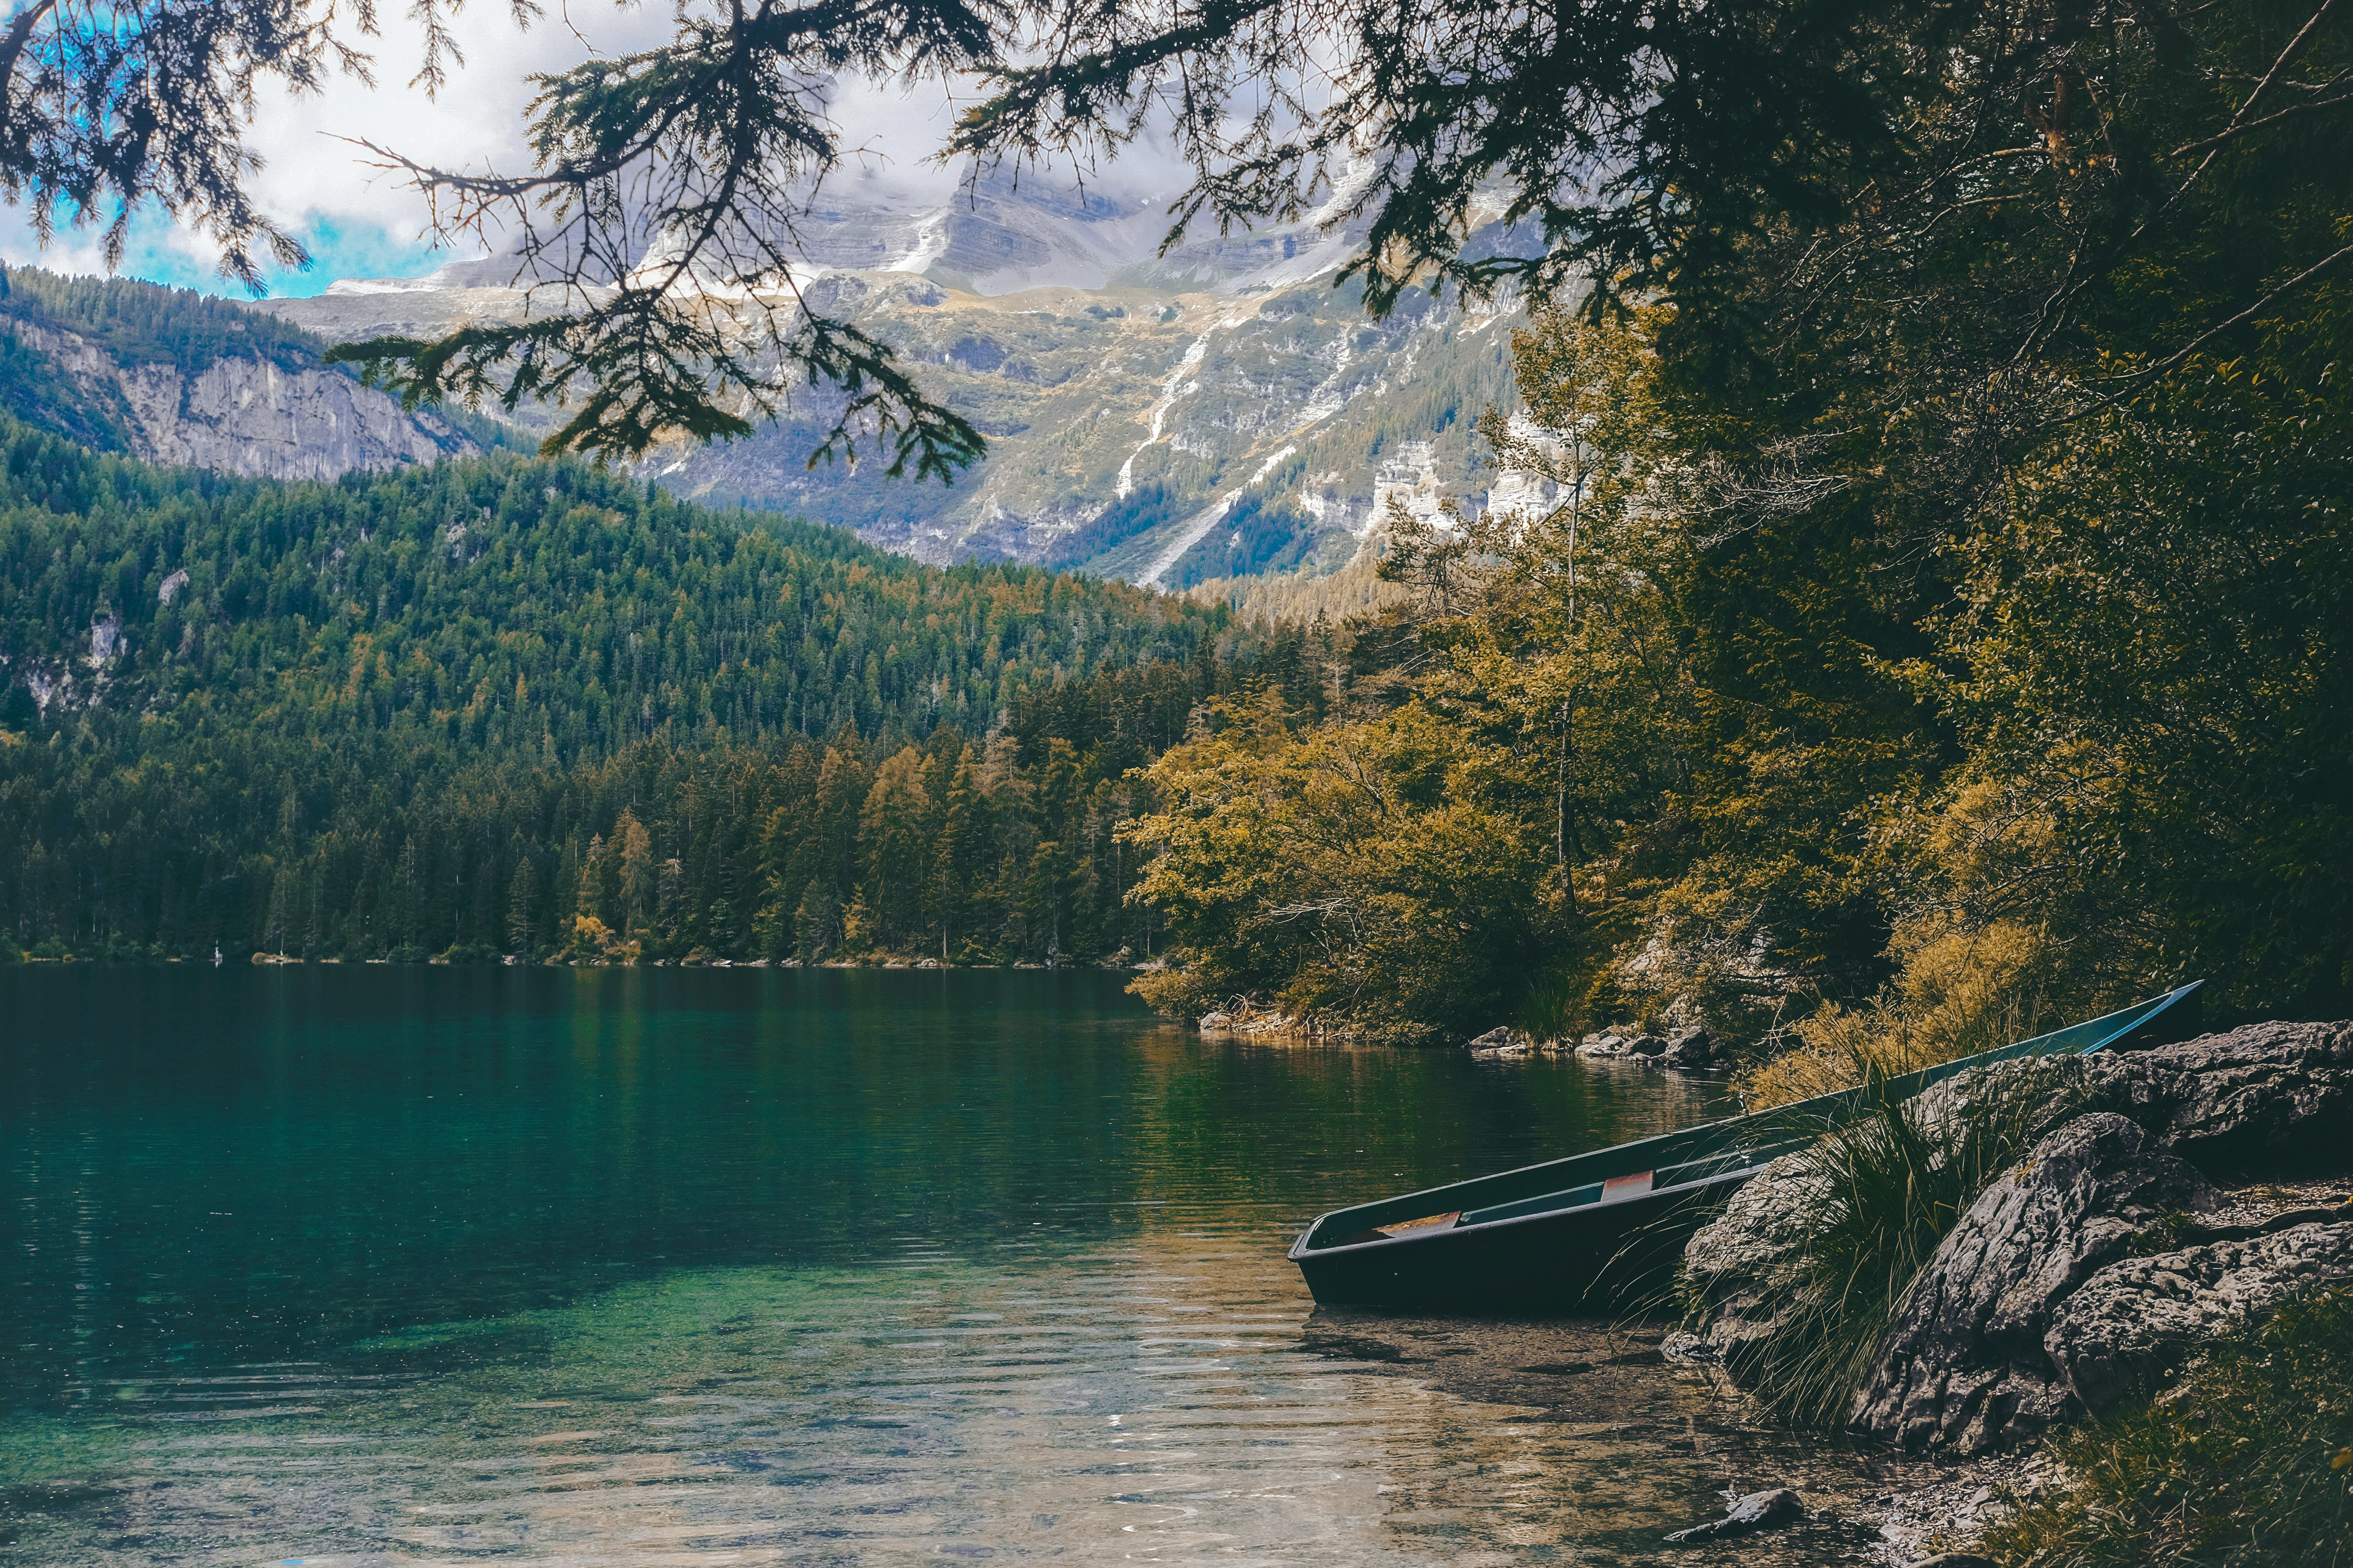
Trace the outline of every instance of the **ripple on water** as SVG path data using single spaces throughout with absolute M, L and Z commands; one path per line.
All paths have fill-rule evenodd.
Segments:
M 54 1421 L 13 1423 L 15 1554 L 26 1562 L 455 1563 L 505 1557 L 562 1563 L 870 1563 L 946 1557 L 1237 1563 L 1480 1564 L 1656 1561 L 1661 1533 L 1714 1510 L 1717 1491 L 1774 1461 L 1769 1437 L 1738 1429 L 1697 1374 L 1641 1364 L 1600 1326 L 1407 1322 L 1314 1313 L 1254 1236 L 1170 1237 L 1109 1248 L 1000 1247 L 983 1259 L 913 1244 L 872 1268 L 733 1268 L 689 1272 L 607 1290 L 571 1307 L 361 1341 L 332 1361 L 117 1383 L 105 1422 L 79 1421 L 69 1436 Z

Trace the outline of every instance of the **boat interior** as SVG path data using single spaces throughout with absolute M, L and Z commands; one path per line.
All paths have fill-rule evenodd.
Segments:
M 1909 1097 L 1936 1082 L 1988 1063 L 2028 1056 L 2081 1054 L 2180 1037 L 2195 1026 L 2192 998 L 2203 982 L 2193 983 L 2107 1015 L 2010 1045 L 1869 1085 L 1546 1163 L 1326 1213 L 1300 1237 L 1292 1254 L 1415 1242 L 1470 1227 L 1504 1225 L 1571 1210 L 1643 1199 L 1705 1196 L 1708 1189 L 1744 1182 L 1771 1159 L 1807 1144 L 1878 1099 Z

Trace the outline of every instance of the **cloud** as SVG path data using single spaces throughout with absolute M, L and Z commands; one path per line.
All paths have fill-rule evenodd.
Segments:
M 478 0 L 456 17 L 453 30 L 467 61 L 435 98 L 409 81 L 422 59 L 422 32 L 412 19 L 385 7 L 383 35 L 372 44 L 377 86 L 331 74 L 320 92 L 298 95 L 278 87 L 259 100 L 245 141 L 265 162 L 248 187 L 263 211 L 304 239 L 317 259 L 308 273 L 270 269 L 273 292 L 313 294 L 337 277 L 420 274 L 451 258 L 429 246 L 427 205 L 396 176 L 375 168 L 355 141 L 373 141 L 427 163 L 513 169 L 525 164 L 522 113 L 533 93 L 528 75 L 568 67 L 595 49 L 610 54 L 645 47 L 669 32 L 668 15 L 628 7 L 556 8 L 530 29 L 518 29 L 498 0 Z M 217 273 L 217 250 L 207 240 L 152 210 L 135 216 L 123 270 L 128 275 L 220 293 L 237 289 Z M 0 208 L 0 258 L 67 271 L 103 271 L 96 229 L 60 229 L 44 250 L 20 209 Z
M 514 170 L 527 166 L 523 118 L 534 73 L 563 69 L 595 53 L 613 56 L 657 46 L 673 31 L 670 7 L 555 4 L 535 26 L 518 29 L 501 0 L 475 0 L 455 18 L 454 30 L 466 60 L 435 98 L 408 80 L 422 59 L 422 33 L 413 20 L 385 6 L 383 35 L 372 47 L 377 87 L 336 75 L 316 94 L 269 93 L 259 102 L 247 142 L 265 161 L 250 189 L 264 212 L 303 239 L 316 259 L 308 271 L 269 269 L 271 291 L 290 296 L 314 295 L 338 278 L 421 275 L 461 256 L 432 247 L 426 201 L 353 143 L 366 140 L 438 167 Z M 930 162 L 962 109 L 979 96 L 976 83 L 932 80 L 908 86 L 840 83 L 830 109 L 845 146 L 858 151 L 839 176 L 915 209 L 953 201 L 960 174 Z M 217 270 L 217 251 L 206 239 L 150 210 L 133 220 L 125 274 L 214 293 L 238 292 Z M 0 259 L 90 274 L 104 270 L 95 229 L 61 230 L 43 250 L 19 209 L 0 206 Z M 1100 193 L 1142 199 L 1181 184 L 1169 158 L 1145 145 L 1086 181 Z M 1068 186 L 1071 172 L 1050 169 L 1023 175 L 1047 186 Z

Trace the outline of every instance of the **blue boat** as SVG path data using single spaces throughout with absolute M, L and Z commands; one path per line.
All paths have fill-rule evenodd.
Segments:
M 1913 1072 L 1871 1089 L 1853 1089 L 1552 1162 L 1333 1211 L 1317 1217 L 1289 1250 L 1318 1304 L 1433 1311 L 1564 1312 L 1625 1302 L 1671 1268 L 1689 1235 L 1718 1205 L 1773 1158 L 1813 1142 L 1824 1130 L 1855 1115 L 1873 1094 L 1902 1098 L 1977 1066 L 2016 1058 L 2147 1047 L 2190 1037 L 2195 1031 L 2199 981 L 2127 1007 L 2052 1033 Z

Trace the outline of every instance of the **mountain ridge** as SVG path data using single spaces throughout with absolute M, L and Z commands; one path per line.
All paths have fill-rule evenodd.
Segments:
M 148 462 L 200 467 L 248 478 L 320 479 L 480 452 L 491 431 L 479 420 L 402 408 L 396 399 L 321 363 L 322 343 L 287 322 L 200 295 L 132 281 L 65 278 L 20 267 L 0 279 L 0 406 L 27 423 L 101 451 L 116 451 Z
M 932 393 L 973 421 L 991 441 L 990 454 L 950 487 L 885 481 L 870 469 L 806 467 L 833 409 L 818 395 L 744 441 L 651 453 L 634 471 L 691 498 L 793 511 L 849 528 L 871 542 L 933 563 L 999 560 L 1054 565 L 1179 590 L 1210 579 L 1337 571 L 1362 549 L 1395 493 L 1425 510 L 1443 493 L 1477 498 L 1501 478 L 1469 427 L 1486 405 L 1514 406 L 1507 337 L 1523 318 L 1510 301 L 1482 305 L 1409 289 L 1386 318 L 1368 317 L 1358 287 L 1331 284 L 1361 237 L 1311 217 L 1254 234 L 1187 240 L 1161 251 L 1167 220 L 1150 202 L 1001 183 L 946 203 L 913 201 L 879 181 L 849 184 L 805 225 L 795 281 L 810 307 L 852 321 L 898 348 Z M 424 279 L 341 279 L 322 295 L 258 307 L 329 338 L 440 334 L 470 319 L 512 318 L 527 308 L 511 258 L 452 262 Z M 1476 243 L 1497 249 L 1512 236 L 1490 224 Z M 522 411 L 527 426 L 544 428 L 546 410 Z

